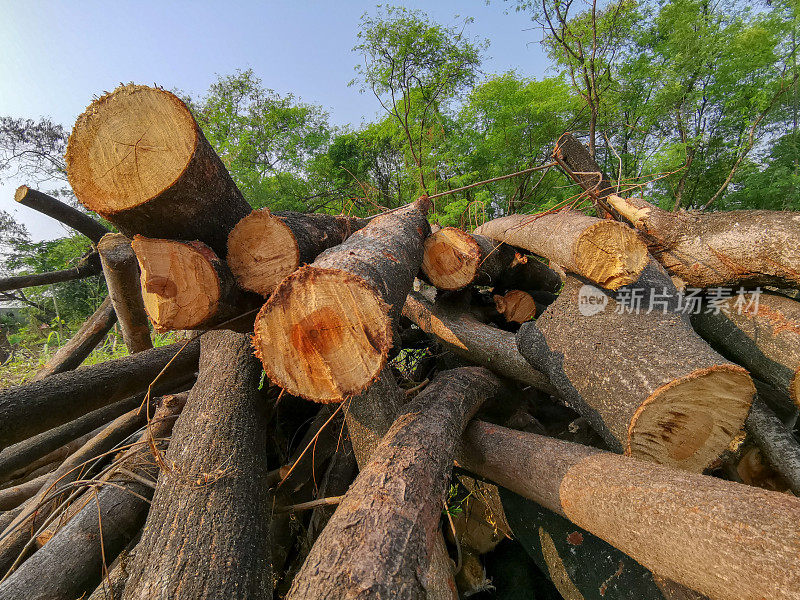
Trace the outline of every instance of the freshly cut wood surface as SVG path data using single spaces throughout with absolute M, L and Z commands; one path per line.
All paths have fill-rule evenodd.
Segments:
M 700 472 L 721 454 L 743 425 L 755 393 L 755 388 L 746 370 L 728 361 L 711 349 L 693 330 L 686 315 L 657 307 L 649 315 L 646 309 L 628 312 L 620 307 L 618 300 L 596 288 L 588 289 L 581 280 L 570 276 L 558 299 L 534 322 L 523 324 L 517 335 L 517 347 L 532 366 L 546 374 L 568 404 L 587 419 L 613 450 L 655 462 Z M 653 262 L 634 288 L 669 290 L 670 280 L 660 267 Z M 603 300 L 605 308 L 592 315 L 581 302 L 589 295 Z M 678 297 L 672 286 L 672 298 Z
M 103 236 L 97 245 L 109 294 L 119 321 L 124 341 L 130 353 L 136 353 L 153 347 L 146 313 L 144 307 L 140 282 L 138 261 L 131 245 L 131 240 L 121 234 L 110 233 Z
M 323 251 L 341 243 L 355 231 L 366 225 L 369 221 L 365 219 L 319 214 L 306 214 L 294 212 L 281 212 L 271 213 L 267 208 L 253 212 L 239 222 L 229 234 L 227 262 L 240 287 L 268 297 L 282 280 L 303 264 L 312 262 Z
M 744 598 L 787 600 L 796 598 L 800 577 L 796 559 L 800 552 L 800 498 L 675 469 L 601 451 L 589 447 L 475 421 L 465 431 L 463 450 L 456 460 L 462 466 L 561 515 L 614 546 L 656 574 L 704 594 L 713 600 L 740 600 Z
M 256 307 L 255 298 L 249 298 L 239 290 L 226 264 L 207 246 L 200 242 L 189 242 L 147 238 L 135 235 L 132 245 L 140 265 L 142 297 L 147 314 L 156 329 L 160 331 L 208 328 Z
M 531 366 L 520 353 L 517 347 L 513 333 L 494 328 L 482 323 L 466 311 L 442 302 L 431 303 L 419 292 L 410 292 L 404 305 L 402 315 L 413 322 L 426 333 L 433 337 L 447 349 L 470 362 L 484 366 L 502 376 L 519 381 L 551 394 L 558 393 L 544 374 Z
M 428 237 L 425 242 L 422 268 L 423 272 L 432 284 L 441 290 L 458 290 L 470 285 L 488 285 L 557 291 L 561 284 L 559 277 L 543 263 L 531 257 L 523 256 L 511 247 L 483 236 L 468 233 L 454 227 L 446 227 Z
M 524 291 L 520 290 L 511 290 L 502 295 L 496 294 L 493 297 L 497 311 L 509 322 L 519 323 L 523 323 L 532 319 L 536 316 L 537 312 L 535 300 L 531 295 Z
M 362 470 L 312 549 L 286 599 L 339 598 L 358 597 L 420 599 L 425 597 L 423 578 L 429 566 L 430 551 L 439 532 L 438 527 L 455 449 L 464 427 L 483 401 L 496 397 L 503 389 L 501 382 L 488 370 L 478 367 L 467 367 L 443 372 L 403 410 L 375 450 L 367 466 Z
M 282 282 L 264 305 L 256 320 L 254 346 L 267 374 L 274 383 L 294 395 L 321 402 L 338 402 L 365 389 L 378 375 L 386 362 L 393 338 L 393 320 L 397 318 L 422 261 L 422 245 L 429 232 L 426 216 L 430 203 L 425 197 L 410 205 L 376 218 L 341 244 L 325 251 L 311 265 L 300 268 Z
M 130 84 L 124 85 L 94 101 L 78 119 L 69 139 L 66 153 L 67 173 L 74 192 L 83 205 L 103 216 L 129 237 L 139 234 L 155 238 L 200 240 L 224 258 L 228 232 L 252 210 L 240 193 L 221 161 L 205 138 L 186 105 L 173 94 L 162 89 Z
M 702 288 L 718 286 L 747 285 L 775 285 L 781 287 L 797 288 L 800 283 L 800 218 L 799 212 L 756 210 L 739 210 L 709 213 L 694 211 L 667 212 L 639 198 L 622 198 L 611 194 L 606 199 L 618 212 L 636 227 L 654 257 L 662 263 L 670 274 L 679 278 L 689 286 Z
M 716 307 L 709 307 L 701 313 L 692 316 L 692 323 L 702 337 L 723 354 L 745 367 L 756 376 L 771 384 L 780 391 L 789 395 L 796 405 L 800 408 L 800 302 L 777 294 L 749 293 L 731 296 L 715 303 Z
M 634 230 L 621 223 L 590 217 L 576 211 L 565 209 L 558 212 L 539 215 L 529 215 L 515 214 L 488 221 L 476 229 L 475 233 L 518 247 L 547 258 L 566 270 L 585 277 L 603 288 L 615 290 L 636 280 L 649 261 L 647 248 Z

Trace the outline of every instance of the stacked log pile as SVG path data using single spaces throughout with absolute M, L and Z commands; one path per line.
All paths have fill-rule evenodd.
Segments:
M 110 297 L 32 382 L 0 391 L 0 600 L 23 598 L 429 598 L 485 597 L 530 580 L 525 597 L 696 599 L 797 598 L 800 588 L 800 446 L 794 432 L 800 398 L 800 305 L 786 290 L 800 288 L 800 214 L 758 211 L 706 214 L 665 212 L 641 199 L 620 197 L 577 139 L 563 136 L 554 157 L 594 201 L 598 218 L 570 208 L 538 215 L 509 215 L 488 221 L 472 232 L 450 227 L 431 233 L 428 196 L 372 218 L 251 210 L 184 103 L 164 90 L 128 84 L 94 101 L 74 126 L 66 156 L 70 182 L 79 201 L 117 227 L 118 234 L 40 192 L 21 187 L 16 198 L 89 236 L 96 249 L 75 272 L 0 282 L 4 289 L 103 274 Z M 94 366 L 78 366 L 118 319 L 130 356 Z M 149 329 L 193 332 L 187 341 L 153 349 Z M 698 287 L 696 311 L 687 310 L 687 287 Z M 714 286 L 734 288 L 738 294 L 714 298 Z

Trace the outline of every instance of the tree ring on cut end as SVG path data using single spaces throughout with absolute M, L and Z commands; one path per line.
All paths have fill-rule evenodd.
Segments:
M 578 272 L 607 289 L 615 290 L 636 281 L 649 261 L 649 254 L 646 246 L 634 230 L 618 222 L 607 220 L 603 220 L 587 228 L 576 241 L 573 253 Z
M 227 262 L 240 287 L 257 293 L 265 297 L 269 296 L 283 279 L 296 270 L 300 262 L 300 253 L 297 241 L 292 231 L 282 218 L 273 215 L 267 208 L 254 212 L 240 221 L 229 234 Z
M 145 86 L 129 85 L 123 86 L 95 101 L 78 120 L 69 139 L 66 155 L 69 180 L 76 196 L 89 209 L 102 214 L 111 214 L 144 204 L 172 186 L 188 167 L 199 143 L 198 131 L 191 113 L 182 101 L 167 91 Z
M 221 287 L 219 277 L 211 261 L 217 258 L 211 250 L 199 242 L 191 243 L 169 240 L 151 239 L 136 235 L 131 243 L 140 266 L 142 295 L 146 312 L 157 329 L 161 331 L 193 329 L 215 314 L 221 297 Z
M 467 233 L 452 227 L 447 227 L 427 237 L 424 243 L 422 270 L 436 288 L 447 290 L 457 290 L 469 284 L 475 279 L 481 258 L 481 252 L 478 243 Z
M 718 365 L 713 367 L 698 370 L 658 388 L 638 409 L 629 426 L 626 454 L 646 460 L 699 473 L 721 454 L 743 425 L 755 393 L 755 388 L 747 371 L 736 365 Z
M 361 392 L 375 380 L 386 363 L 392 339 L 392 327 L 388 307 L 374 288 L 364 280 L 346 271 L 309 266 L 301 268 L 281 283 L 259 313 L 255 326 L 254 347 L 270 379 L 291 394 L 319 402 L 338 402 Z

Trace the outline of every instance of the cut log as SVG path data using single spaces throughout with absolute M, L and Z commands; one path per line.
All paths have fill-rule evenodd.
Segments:
M 562 285 L 558 275 L 541 262 L 532 257 L 523 256 L 511 247 L 486 237 L 467 233 L 457 228 L 447 227 L 428 237 L 425 242 L 422 266 L 423 273 L 433 285 L 442 290 L 457 290 L 472 285 L 490 285 L 496 287 L 517 287 L 528 290 L 543 290 L 555 293 Z
M 800 407 L 800 302 L 775 294 L 760 293 L 756 294 L 751 292 L 725 298 L 698 314 L 692 316 L 692 324 L 701 336 L 725 356 L 747 368 L 751 373 L 785 393 Z
M 143 399 L 143 395 L 137 395 L 120 401 L 94 411 L 65 424 L 8 447 L 0 452 L 0 482 L 16 477 L 19 470 L 29 466 L 36 468 L 59 458 L 63 460 L 67 455 L 57 454 L 71 442 L 91 432 L 124 413 L 134 409 L 140 405 Z M 37 464 L 40 459 L 47 460 Z
M 560 137 L 553 152 L 553 156 L 562 166 L 567 168 L 569 177 L 577 183 L 585 190 L 591 193 L 592 197 L 602 199 L 615 192 L 615 188 L 584 145 L 571 134 L 567 133 Z
M 614 297 L 569 276 L 561 295 L 536 321 L 523 324 L 517 335 L 518 349 L 533 367 L 545 373 L 567 403 L 584 417 L 614 451 L 687 470 L 700 472 L 722 453 L 743 425 L 756 390 L 746 370 L 724 359 L 695 334 L 686 315 L 657 308 L 648 314 L 646 310 L 623 310 Z M 657 292 L 677 297 L 677 292 L 662 269 L 654 261 L 633 289 L 657 289 L 647 280 L 662 281 Z M 583 302 L 588 295 L 599 299 L 600 312 L 588 311 Z
M 442 302 L 431 303 L 419 292 L 410 292 L 406 300 L 402 314 L 435 339 L 447 349 L 472 363 L 487 367 L 499 375 L 530 385 L 537 389 L 556 395 L 557 391 L 550 383 L 545 375 L 533 368 L 518 351 L 513 333 L 494 328 L 480 322 L 465 311 Z
M 131 354 L 152 348 L 149 325 L 142 298 L 138 264 L 129 239 L 121 234 L 106 234 L 97 245 L 110 297 L 119 321 L 124 341 Z
M 178 343 L 150 350 L 131 356 L 56 374 L 40 381 L 13 387 L 0 391 L 0 449 L 66 423 L 92 411 L 146 390 L 166 366 L 170 363 L 154 388 L 154 393 L 165 389 L 190 375 L 196 370 L 199 352 L 199 339 L 185 343 Z
M 209 328 L 257 308 L 261 301 L 257 296 L 243 293 L 238 287 L 226 264 L 207 246 L 200 242 L 188 242 L 146 238 L 136 235 L 133 240 L 132 245 L 138 259 L 141 271 L 141 287 L 145 310 L 156 330 L 161 331 Z M 248 323 L 243 325 L 243 331 L 251 330 L 254 316 L 251 316 Z
M 540 569 L 547 575 L 564 598 L 590 600 L 701 600 L 706 597 L 676 583 L 655 576 L 631 558 L 587 531 L 575 525 L 562 516 L 551 511 L 502 487 L 500 495 L 515 538 L 521 543 Z
M 89 238 L 95 247 L 103 236 L 109 232 L 107 228 L 88 215 L 49 195 L 22 185 L 15 191 L 15 201 L 61 222 Z
M 104 577 L 101 583 L 92 593 L 87 600 L 116 600 L 122 597 L 129 574 L 130 564 L 136 553 L 136 550 L 139 540 L 137 535 L 120 554 L 108 568 L 108 575 Z
M 402 209 L 377 217 L 338 246 L 326 250 L 309 266 L 302 267 L 283 281 L 264 305 L 256 320 L 254 346 L 270 379 L 293 395 L 320 402 L 336 402 L 361 392 L 374 381 L 386 363 L 393 337 L 393 321 L 397 318 L 421 264 L 423 243 L 429 231 L 426 215 L 431 203 L 424 197 Z
M 160 399 L 153 398 L 148 407 L 140 406 L 120 416 L 66 459 L 56 470 L 51 473 L 34 496 L 24 505 L 22 510 L 2 533 L 0 544 L 0 572 L 4 573 L 23 550 L 32 535 L 44 522 L 56 506 L 54 490 L 79 479 L 87 468 L 85 464 L 111 450 L 147 423 L 147 416 L 154 413 Z M 163 404 L 183 404 L 184 400 L 181 396 L 165 397 Z M 41 503 L 49 497 L 53 498 L 45 504 Z
M 800 496 L 800 445 L 792 433 L 759 398 L 755 399 L 745 424 L 746 428 L 771 466 L 782 475 L 795 495 Z
M 538 215 L 527 215 L 515 214 L 488 221 L 476 229 L 475 233 L 518 247 L 547 258 L 568 271 L 585 277 L 603 288 L 614 290 L 636 281 L 649 261 L 647 249 L 634 230 L 621 223 L 590 217 L 576 211 L 564 209 L 558 212 Z
M 239 222 L 229 235 L 227 262 L 240 287 L 267 298 L 282 280 L 303 264 L 310 263 L 324 250 L 340 244 L 354 232 L 368 224 L 369 220 L 340 216 L 286 212 L 271 213 L 267 208 L 253 212 Z
M 94 101 L 78 119 L 69 139 L 66 154 L 67 174 L 74 193 L 85 207 L 98 213 L 116 226 L 122 233 L 131 238 L 136 234 L 157 238 L 198 240 L 208 245 L 221 257 L 225 257 L 228 232 L 252 210 L 242 196 L 221 161 L 205 138 L 186 105 L 173 94 L 165 90 L 132 84 L 122 86 Z
M 691 211 L 667 212 L 639 198 L 622 198 L 611 194 L 606 200 L 638 230 L 654 257 L 662 263 L 670 274 L 683 280 L 688 286 L 702 288 L 718 286 L 747 285 L 771 285 L 793 288 L 800 286 L 800 249 L 796 241 L 800 238 L 800 213 L 762 210 L 739 210 L 711 213 Z
M 103 341 L 117 320 L 116 314 L 110 298 L 106 298 L 97 310 L 86 321 L 70 340 L 60 348 L 46 364 L 37 371 L 31 381 L 39 381 L 51 375 L 72 370 L 78 367 L 89 355 L 99 343 Z
M 430 550 L 439 531 L 438 526 L 456 444 L 465 425 L 483 401 L 498 395 L 504 386 L 487 369 L 468 367 L 442 373 L 404 409 L 374 452 L 367 466 L 362 470 L 317 541 L 293 583 L 287 599 L 350 598 L 362 595 L 372 598 L 425 598 L 425 592 L 422 581 L 430 562 Z
M 58 271 L 0 278 L 0 292 L 64 282 L 82 279 L 100 274 L 102 270 L 97 252 L 92 252 L 81 258 L 77 266 Z
M 467 429 L 458 464 L 561 515 L 615 547 L 651 571 L 716 600 L 739 600 L 743 598 L 766 598 L 778 600 L 795 598 L 800 581 L 800 572 L 796 567 L 800 544 L 800 499 L 795 497 L 599 451 L 592 448 L 475 421 Z
M 536 317 L 537 311 L 536 303 L 533 297 L 525 291 L 519 290 L 510 290 L 503 295 L 495 294 L 493 297 L 497 311 L 501 314 L 506 321 L 513 323 L 523 323 Z
M 151 509 L 125 589 L 125 599 L 162 599 L 272 598 L 266 452 L 268 411 L 266 403 L 257 390 L 261 369 L 251 350 L 247 335 L 215 330 L 203 336 L 199 377 L 175 428 L 165 459 L 170 468 L 160 473 Z
M 140 530 L 147 514 L 152 488 L 138 480 L 116 472 L 97 492 L 89 491 L 86 505 L 40 549 L 36 552 L 0 585 L 0 600 L 12 600 L 23 598 L 30 600 L 72 600 L 93 590 L 100 581 L 103 563 L 110 564 Z M 150 448 L 151 438 L 156 441 L 169 436 L 176 417 L 185 403 L 185 395 L 166 397 L 153 416 L 150 427 L 141 436 L 138 444 L 125 451 L 122 464 L 125 469 L 143 480 L 155 478 L 158 470 L 153 461 Z

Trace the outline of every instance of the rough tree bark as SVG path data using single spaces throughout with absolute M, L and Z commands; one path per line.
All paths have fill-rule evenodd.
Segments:
M 614 451 L 688 470 L 701 471 L 720 455 L 741 428 L 756 392 L 747 370 L 724 359 L 695 334 L 686 315 L 674 311 L 672 306 L 656 307 L 648 314 L 646 309 L 626 311 L 613 296 L 591 287 L 589 295 L 601 299 L 600 312 L 587 311 L 585 283 L 574 277 L 569 277 L 560 296 L 536 321 L 523 324 L 517 335 L 518 349 L 531 365 L 545 373 L 567 403 L 586 418 Z M 678 294 L 666 274 L 654 261 L 633 288 L 646 293 L 653 288 L 676 299 Z
M 555 293 L 561 286 L 561 281 L 557 274 L 539 260 L 519 254 L 514 248 L 486 237 L 467 233 L 457 228 L 449 227 L 440 230 L 427 238 L 425 242 L 422 269 L 429 281 L 438 288 L 444 290 L 457 290 L 472 285 L 488 285 L 499 287 L 543 290 Z
M 584 145 L 572 135 L 568 133 L 560 136 L 552 155 L 570 171 L 568 175 L 585 190 L 589 191 L 592 195 L 602 199 L 615 192 L 615 188 Z
M 545 375 L 533 368 L 518 351 L 513 333 L 501 330 L 481 323 L 470 314 L 442 302 L 432 303 L 418 292 L 410 292 L 406 300 L 402 314 L 452 352 L 473 363 L 487 367 L 499 375 L 525 383 L 538 389 L 554 395 L 558 394 Z
M 475 233 L 522 248 L 548 259 L 566 270 L 583 276 L 604 288 L 615 290 L 636 280 L 649 261 L 647 249 L 634 230 L 623 224 L 615 221 L 597 219 L 572 210 L 565 209 L 558 212 L 539 215 L 529 215 L 515 214 L 488 221 L 476 229 Z
M 714 307 L 709 306 L 704 312 L 692 315 L 692 324 L 701 336 L 724 355 L 745 367 L 756 376 L 785 393 L 800 407 L 800 303 L 781 295 L 762 293 L 757 296 L 751 292 L 738 296 L 734 295 L 715 303 Z
M 406 406 L 374 452 L 368 464 L 361 472 L 317 541 L 287 595 L 287 599 L 340 598 L 425 598 L 423 579 L 429 565 L 430 551 L 439 532 L 438 527 L 455 447 L 463 428 L 482 402 L 499 394 L 503 386 L 488 370 L 478 367 L 467 367 L 442 373 L 411 403 Z
M 227 265 L 207 246 L 200 242 L 189 242 L 147 238 L 136 235 L 132 243 L 141 271 L 141 287 L 145 310 L 155 328 L 160 331 L 209 328 L 255 309 L 261 304 L 261 298 L 253 294 L 243 292 L 237 285 Z M 254 315 L 240 323 L 243 331 L 252 330 Z
M 325 250 L 342 243 L 354 232 L 368 224 L 370 220 L 321 214 L 306 214 L 288 211 L 272 213 L 266 208 L 253 212 L 238 223 L 228 236 L 228 264 L 239 285 L 244 289 L 268 297 L 281 281 L 303 264 L 310 263 Z
M 336 402 L 362 391 L 375 380 L 386 362 L 393 339 L 393 325 L 421 264 L 423 243 L 430 230 L 426 217 L 430 202 L 424 197 L 403 209 L 377 217 L 338 246 L 326 250 L 311 265 L 302 267 L 283 281 L 264 305 L 256 320 L 254 345 L 268 375 L 272 381 L 294 395 L 321 402 Z
M 131 238 L 136 234 L 157 238 L 198 240 L 208 245 L 221 257 L 225 257 L 227 236 L 236 223 L 252 211 L 242 196 L 221 161 L 205 138 L 186 105 L 174 95 L 164 90 L 131 84 L 122 86 L 94 101 L 78 119 L 69 139 L 66 156 L 68 178 L 75 194 L 85 207 L 96 212 L 114 224 L 122 233 Z
M 746 429 L 756 443 L 771 466 L 783 476 L 794 494 L 800 496 L 800 445 L 792 433 L 759 398 L 756 398 L 745 423 Z
M 800 498 L 653 464 L 575 444 L 474 421 L 465 432 L 463 449 L 457 460 L 460 465 L 552 510 L 617 548 L 653 572 L 717 600 L 738 600 L 742 598 L 768 598 L 778 600 L 795 598 L 800 579 L 796 565 L 800 542 Z
M 102 270 L 98 254 L 94 251 L 81 258 L 75 267 L 58 271 L 26 275 L 13 276 L 0 279 L 0 292 L 2 292 L 36 286 L 46 285 L 81 279 L 101 274 Z
M 15 191 L 15 201 L 61 222 L 89 238 L 95 247 L 104 234 L 109 233 L 108 229 L 91 217 L 49 195 L 22 185 Z
M 563 597 L 568 599 L 603 600 L 612 598 L 616 600 L 702 600 L 705 596 L 653 574 L 632 559 L 609 544 L 574 524 L 564 517 L 502 487 L 500 493 L 504 509 L 516 539 L 520 541 L 542 571 L 546 573 Z
M 168 468 L 160 473 L 150 513 L 125 588 L 125 599 L 165 599 L 272 598 L 266 452 L 268 405 L 257 389 L 261 370 L 246 335 L 225 331 L 214 331 L 203 336 L 199 377 L 175 428 L 165 459 Z
M 106 336 L 117 320 L 115 310 L 110 298 L 106 298 L 97 310 L 86 321 L 70 340 L 59 349 L 48 362 L 36 372 L 31 382 L 39 381 L 51 375 L 75 369 L 85 360 L 94 349 Z
M 793 288 L 800 284 L 800 248 L 796 242 L 800 237 L 800 213 L 762 210 L 740 210 L 711 213 L 689 211 L 667 212 L 641 199 L 611 195 L 606 199 L 618 212 L 635 226 L 654 257 L 662 263 L 670 274 L 683 280 L 688 286 L 700 288 L 737 285 L 774 285 Z
M 139 278 L 139 270 L 136 256 L 131 247 L 131 240 L 121 234 L 106 234 L 97 245 L 111 301 L 118 318 L 124 341 L 130 353 L 136 353 L 153 347 L 151 339 L 147 316 L 145 312 Z
M 162 370 L 169 365 L 155 387 L 154 393 L 188 376 L 196 370 L 199 352 L 199 339 L 185 343 L 178 343 L 150 350 L 131 356 L 56 374 L 43 380 L 10 388 L 0 391 L 0 449 L 66 423 L 94 410 L 135 394 L 145 391 Z
M 90 491 L 84 507 L 40 549 L 36 552 L 0 585 L 0 600 L 12 600 L 23 598 L 30 600 L 72 600 L 93 590 L 99 582 L 103 564 L 110 564 L 140 530 L 148 511 L 153 488 L 122 473 L 114 473 L 98 491 Z M 152 459 L 150 441 L 167 437 L 186 399 L 186 395 L 167 396 L 154 414 L 150 427 L 142 435 L 137 445 L 125 451 L 122 464 L 127 470 L 145 479 L 154 479 L 158 470 Z

